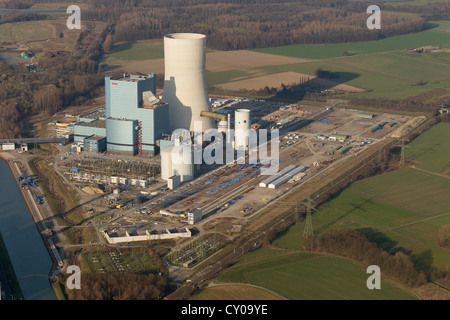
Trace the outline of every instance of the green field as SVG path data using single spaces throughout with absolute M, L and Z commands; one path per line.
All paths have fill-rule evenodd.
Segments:
M 351 56 L 367 54 L 382 53 L 396 51 L 428 45 L 438 46 L 443 45 L 450 46 L 450 34 L 435 31 L 440 31 L 441 31 L 448 25 L 448 21 L 432 22 L 440 29 L 435 30 L 431 29 L 426 31 L 404 35 L 391 37 L 379 40 L 371 41 L 316 45 L 293 45 L 259 49 L 255 49 L 254 51 L 271 54 L 287 56 L 299 58 L 316 59 L 325 59 L 341 57 L 344 50 L 347 50 Z
M 401 249 L 416 254 L 431 250 L 433 258 L 432 265 L 438 267 L 450 265 L 450 252 L 438 246 L 437 235 L 440 227 L 445 224 L 450 224 L 450 214 L 448 196 L 450 189 L 450 183 L 448 179 L 409 168 L 367 179 L 353 184 L 338 196 L 329 202 L 319 207 L 313 215 L 313 225 L 316 235 L 329 229 L 348 228 L 358 229 L 364 232 L 382 248 L 393 251 Z M 301 222 L 283 234 L 272 243 L 278 246 L 293 249 L 303 249 L 303 233 L 304 222 Z
M 443 2 L 449 1 L 447 0 L 414 0 L 412 1 L 395 1 L 388 3 L 391 5 L 394 7 L 395 7 L 406 4 L 407 5 L 415 5 L 419 6 L 429 4 Z
M 313 215 L 313 224 L 315 233 L 319 234 L 330 228 L 353 228 L 363 231 L 381 247 L 388 250 L 405 250 L 413 255 L 431 253 L 432 260 L 428 262 L 434 267 L 443 267 L 450 265 L 450 252 L 438 246 L 438 231 L 444 224 L 450 224 L 450 179 L 440 175 L 414 168 L 406 168 L 401 170 L 390 172 L 354 183 L 329 202 L 321 205 Z M 409 144 L 410 148 L 406 148 L 406 156 L 424 162 L 417 166 L 430 171 L 439 172 L 448 164 L 449 154 L 448 134 L 449 124 L 441 123 L 422 134 Z M 278 237 L 273 243 L 278 246 L 297 250 L 303 248 L 303 239 L 302 234 L 304 223 L 300 222 Z M 426 147 L 428 153 L 423 152 Z
M 151 40 L 137 41 L 126 43 L 120 43 L 116 45 L 112 48 L 111 52 L 108 56 L 109 59 L 113 59 L 123 61 L 131 61 L 153 59 L 164 58 L 164 51 L 162 38 L 157 40 Z
M 259 68 L 269 73 L 278 73 L 292 71 L 313 75 L 318 68 L 332 71 L 340 77 L 332 80 L 342 83 L 372 91 L 359 94 L 355 94 L 351 96 L 403 98 L 438 88 L 450 87 L 450 80 L 448 76 L 450 69 L 450 53 L 444 52 L 429 53 L 421 55 L 400 51 L 383 53 L 359 55 L 335 58 L 305 63 L 266 67 Z M 420 81 L 427 82 L 424 86 L 413 86 Z
M 311 59 L 313 61 L 300 63 L 256 67 L 252 68 L 217 72 L 207 72 L 207 84 L 213 86 L 217 86 L 238 80 L 250 79 L 262 76 L 292 71 L 313 76 L 318 68 L 330 70 L 339 76 L 334 81 L 367 90 L 365 93 L 351 94 L 350 97 L 360 97 L 375 98 L 379 97 L 396 98 L 404 98 L 439 88 L 450 88 L 450 80 L 448 76 L 450 69 L 450 52 L 446 51 L 418 54 L 403 51 L 406 49 L 429 45 L 450 48 L 450 21 L 435 21 L 428 24 L 432 28 L 422 32 L 386 38 L 381 40 L 360 42 L 317 45 L 295 45 L 258 49 L 252 51 L 291 57 Z M 163 41 L 159 39 L 116 44 L 104 62 L 108 65 L 124 65 L 129 62 L 163 58 Z M 343 56 L 344 51 L 348 52 L 348 56 Z
M 292 57 L 314 59 L 313 62 L 260 68 L 270 74 L 288 71 L 293 71 L 313 75 L 318 68 L 332 71 L 338 74 L 339 78 L 334 80 L 338 82 L 365 89 L 371 92 L 351 95 L 372 98 L 376 97 L 403 98 L 438 88 L 450 88 L 450 80 L 448 76 L 450 69 L 450 52 L 438 52 L 419 54 L 406 52 L 402 50 L 428 45 L 439 46 L 450 48 L 450 26 L 448 21 L 432 22 L 435 28 L 427 31 L 382 39 L 377 41 L 320 45 L 296 45 L 259 49 L 254 51 Z M 343 56 L 343 51 L 349 51 L 349 56 Z M 427 84 L 419 86 L 415 85 L 420 81 Z
M 355 299 L 359 300 L 386 299 L 392 300 L 399 299 L 412 299 L 416 298 L 410 290 L 387 278 L 382 276 L 381 290 L 369 290 L 366 286 L 367 275 L 365 268 L 354 262 L 343 258 L 302 252 L 274 253 L 275 250 L 263 248 L 249 254 L 244 258 L 253 262 L 240 262 L 219 276 L 218 280 L 224 282 L 242 282 L 264 287 L 292 300 L 309 300 L 318 299 L 322 300 L 333 299 Z
M 445 174 L 450 176 L 450 123 L 440 123 L 432 129 L 422 134 L 408 145 L 405 149 L 405 156 L 409 159 L 420 162 L 417 167 L 434 172 Z
M 26 22 L 14 23 L 6 23 L 0 25 L 0 42 L 12 42 L 43 41 L 54 38 L 55 36 L 55 29 L 46 21 L 24 21 Z

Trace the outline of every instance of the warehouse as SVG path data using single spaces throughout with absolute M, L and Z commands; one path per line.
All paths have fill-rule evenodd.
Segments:
M 372 127 L 366 130 L 366 133 L 372 133 L 376 131 L 381 128 L 379 124 L 378 124 L 376 125 L 375 125 Z
M 337 153 L 342 147 L 343 146 L 338 146 L 334 148 L 331 150 L 332 155 L 333 154 L 337 154 Z
M 386 124 L 385 123 L 384 128 L 391 128 L 395 126 L 397 124 L 394 122 L 390 122 Z
M 350 147 L 343 147 L 345 148 L 340 148 L 340 149 L 335 151 L 334 154 L 338 155 L 342 155 L 349 151 L 352 148 Z
M 280 177 L 274 181 L 268 184 L 268 188 L 273 189 L 274 189 L 288 181 L 293 178 L 293 177 L 306 170 L 306 168 L 302 166 L 300 166 L 288 172 L 289 173 L 284 174 Z
M 109 244 L 125 243 L 139 241 L 147 241 L 169 239 L 191 237 L 191 232 L 188 228 L 180 229 L 174 229 L 154 230 L 150 231 L 146 228 L 142 229 L 137 229 L 114 231 L 110 232 L 106 230 L 100 230 L 100 233 L 105 237 Z
M 374 114 L 358 113 L 357 116 L 359 118 L 363 118 L 370 119 L 374 118 Z
M 333 134 L 331 135 L 330 135 L 328 139 L 332 141 L 337 141 L 344 142 L 348 137 L 347 135 L 337 134 Z
M 289 166 L 279 172 L 278 173 L 263 181 L 258 185 L 261 187 L 268 187 L 268 185 L 279 178 L 283 175 L 287 173 L 295 168 L 295 165 L 289 165 Z

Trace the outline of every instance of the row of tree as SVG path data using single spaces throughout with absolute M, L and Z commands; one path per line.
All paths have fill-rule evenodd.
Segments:
M 415 267 L 409 256 L 399 250 L 394 254 L 390 254 L 380 248 L 374 243 L 368 240 L 364 235 L 353 229 L 342 229 L 340 230 L 330 230 L 322 234 L 315 238 L 309 238 L 309 242 L 314 242 L 312 246 L 314 251 L 333 254 L 349 258 L 358 261 L 364 265 L 376 265 L 380 267 L 381 271 L 385 274 L 393 277 L 405 284 L 412 286 L 419 286 L 427 283 L 427 277 L 425 273 L 416 271 Z
M 282 6 L 274 4 L 270 5 L 217 5 L 205 8 L 197 6 L 177 8 L 167 8 L 135 9 L 122 14 L 116 24 L 112 40 L 116 43 L 122 41 L 130 41 L 154 38 L 161 38 L 166 34 L 173 32 L 199 32 L 207 35 L 208 46 L 213 49 L 228 50 L 247 49 L 298 44 L 315 44 L 349 42 L 374 40 L 386 37 L 424 30 L 425 19 L 421 17 L 400 16 L 389 14 L 383 15 L 383 28 L 379 30 L 368 30 L 366 24 L 367 16 L 365 12 L 353 12 L 351 8 L 324 8 L 308 7 L 300 3 L 289 3 Z
M 166 293 L 168 286 L 166 278 L 152 274 L 145 275 L 129 272 L 121 273 L 118 272 L 114 273 L 105 273 L 83 274 L 81 281 L 81 289 L 77 290 L 69 290 L 69 300 L 158 300 L 163 298 Z
M 424 93 L 401 99 L 379 98 L 371 98 L 357 97 L 349 99 L 349 105 L 362 106 L 374 109 L 391 110 L 395 111 L 418 112 L 428 112 L 435 113 L 439 106 L 448 102 L 447 93 L 445 89 L 435 89 Z

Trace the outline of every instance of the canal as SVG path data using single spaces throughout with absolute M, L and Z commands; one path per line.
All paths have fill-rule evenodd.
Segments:
M 26 204 L 24 199 L 7 162 L 0 158 L 0 231 L 25 300 L 52 300 L 56 298 L 51 286 L 48 276 L 52 265 L 52 261 Z

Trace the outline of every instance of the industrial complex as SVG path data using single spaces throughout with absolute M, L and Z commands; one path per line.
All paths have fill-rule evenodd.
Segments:
M 380 113 L 368 114 L 339 107 L 340 100 L 328 101 L 326 105 L 305 105 L 232 97 L 209 96 L 206 87 L 206 38 L 203 34 L 169 34 L 164 37 L 165 69 L 164 87 L 161 93 L 156 89 L 156 74 L 126 74 L 105 77 L 105 99 L 103 107 L 78 115 L 71 114 L 48 125 L 53 129 L 55 139 L 65 139 L 57 147 L 59 151 L 52 164 L 66 184 L 74 188 L 80 196 L 85 218 L 97 232 L 97 242 L 111 245 L 149 241 L 165 241 L 165 246 L 173 248 L 165 261 L 170 265 L 188 269 L 208 258 L 246 229 L 250 222 L 257 218 L 260 210 L 303 183 L 364 151 L 369 145 L 377 144 L 412 119 L 406 116 Z M 267 143 L 261 145 L 266 151 L 278 149 L 277 160 L 262 156 L 262 150 L 258 150 L 254 162 L 250 161 L 251 146 L 250 131 L 266 129 Z M 13 153 L 16 146 L 21 146 L 23 152 L 28 143 L 15 141 L 0 141 L 5 153 Z M 190 146 L 184 161 L 174 161 L 175 150 L 187 141 Z M 210 158 L 224 158 L 230 145 L 233 154 L 243 154 L 240 160 L 208 162 Z M 198 125 L 205 136 L 215 128 L 220 135 L 196 144 Z M 272 175 L 260 174 L 275 164 L 279 169 Z M 40 197 L 36 207 L 45 206 L 45 197 Z M 202 161 L 196 161 L 196 152 L 200 152 Z M 224 143 L 220 148 L 214 147 L 221 139 Z M 35 193 L 35 186 L 23 186 Z M 277 138 L 273 140 L 272 130 L 277 130 Z

